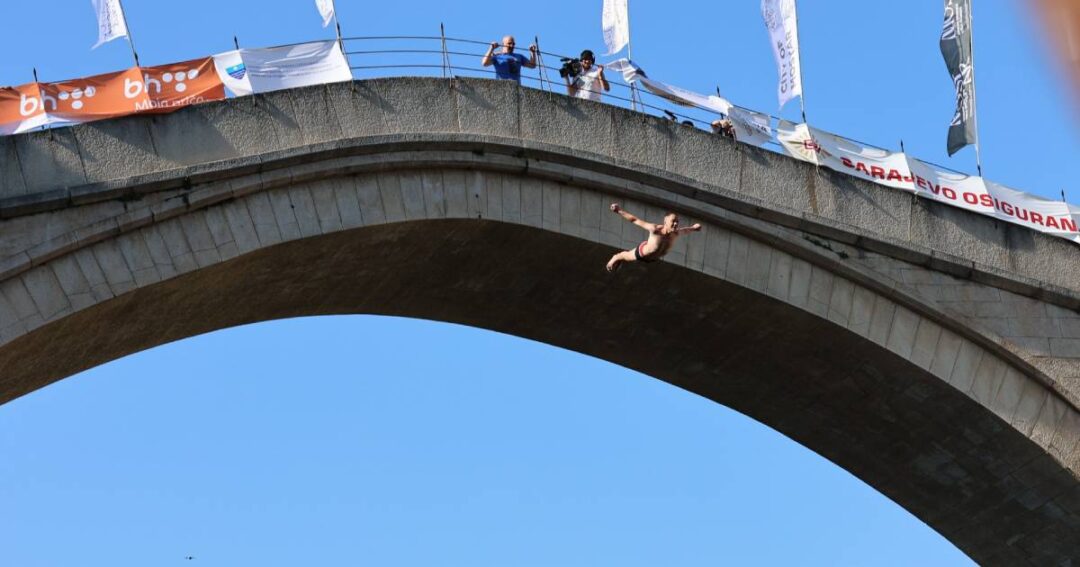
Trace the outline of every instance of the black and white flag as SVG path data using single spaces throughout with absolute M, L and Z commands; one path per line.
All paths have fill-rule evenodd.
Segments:
M 977 143 L 977 133 L 975 111 L 975 91 L 972 47 L 971 0 L 945 0 L 944 24 L 940 42 L 940 48 L 954 85 L 956 96 L 956 110 L 949 129 L 947 146 L 950 157 L 964 146 Z

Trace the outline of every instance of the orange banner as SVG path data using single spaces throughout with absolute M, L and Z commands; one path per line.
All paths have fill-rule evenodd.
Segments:
M 86 122 L 135 113 L 139 106 L 149 107 L 150 103 L 139 68 L 131 68 L 124 71 L 54 83 L 41 83 L 41 98 L 44 108 L 50 119 L 57 118 L 64 122 Z
M 213 56 L 174 64 L 141 68 L 145 87 L 149 97 L 149 106 L 136 108 L 142 112 L 162 113 L 170 112 L 189 105 L 225 99 L 225 88 L 215 69 Z
M 40 83 L 31 83 L 15 87 L 6 87 L 0 88 L 0 135 L 8 135 L 27 131 L 48 123 L 48 118 L 41 98 Z

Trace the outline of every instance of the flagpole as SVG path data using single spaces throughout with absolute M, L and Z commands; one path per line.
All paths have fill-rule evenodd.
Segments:
M 977 170 L 980 177 L 983 175 L 981 161 L 981 154 L 977 107 L 977 90 L 975 76 L 974 26 L 973 23 L 973 2 L 969 4 L 969 24 L 970 28 L 969 39 L 969 49 L 971 53 L 972 93 L 972 100 L 973 118 L 976 136 L 975 146 L 977 165 Z
M 132 33 L 126 17 L 126 12 L 123 7 L 122 0 L 117 0 L 117 4 L 121 9 L 121 13 L 127 34 L 136 68 L 140 66 L 139 60 L 134 42 Z
M 803 68 L 801 60 L 801 43 L 797 43 L 798 47 L 796 50 L 799 69 L 799 75 L 798 77 L 800 89 L 800 106 L 803 123 L 807 123 L 805 104 L 805 90 L 802 83 L 803 75 Z M 797 0 L 792 0 L 795 12 L 795 24 L 796 34 L 799 33 Z
M 627 18 L 627 57 L 632 63 L 632 43 L 630 31 L 629 6 L 629 0 L 626 0 L 627 4 L 626 16 Z M 632 92 L 631 95 L 632 109 L 637 112 L 637 100 L 638 96 L 635 82 L 631 82 L 631 88 Z M 642 110 L 644 112 L 644 106 Z

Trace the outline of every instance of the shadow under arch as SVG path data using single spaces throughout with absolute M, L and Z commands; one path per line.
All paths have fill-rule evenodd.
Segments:
M 392 315 L 452 322 L 507 333 L 583 353 L 644 373 L 721 403 L 775 429 L 839 465 L 900 504 L 981 563 L 1005 563 L 1012 555 L 1004 536 L 1032 522 L 1034 511 L 998 473 L 1037 460 L 1046 495 L 1071 485 L 1071 476 L 1036 444 L 937 377 L 866 338 L 763 293 L 669 263 L 626 266 L 614 277 L 603 270 L 610 247 L 532 227 L 486 220 L 459 219 L 411 221 L 346 230 L 273 245 L 162 282 L 139 288 L 48 324 L 4 346 L 0 353 L 0 400 L 6 401 L 97 364 L 174 340 L 242 324 L 307 315 L 356 314 Z M 1060 543 L 1067 550 L 1078 535 L 1062 532 Z M 1045 503 L 1042 493 L 1027 497 Z

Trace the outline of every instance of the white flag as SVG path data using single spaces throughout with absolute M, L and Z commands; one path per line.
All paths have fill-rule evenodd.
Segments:
M 214 55 L 215 67 L 225 86 L 236 95 L 240 96 L 306 86 L 338 82 L 351 81 L 352 75 L 347 61 L 336 39 L 281 47 L 257 49 L 243 49 Z
M 334 0 L 315 0 L 319 12 L 323 19 L 323 26 L 324 28 L 328 26 L 334 17 L 335 13 Z
M 608 49 L 607 55 L 615 54 L 624 48 L 629 42 L 628 0 L 603 0 L 602 26 L 604 41 Z
M 795 0 L 762 0 L 761 7 L 763 17 L 769 33 L 778 69 L 779 77 L 778 94 L 781 108 L 791 99 L 802 94 L 801 74 Z
M 94 49 L 111 40 L 129 36 L 120 0 L 90 0 L 97 16 L 99 29 L 99 37 L 97 43 L 91 48 Z

